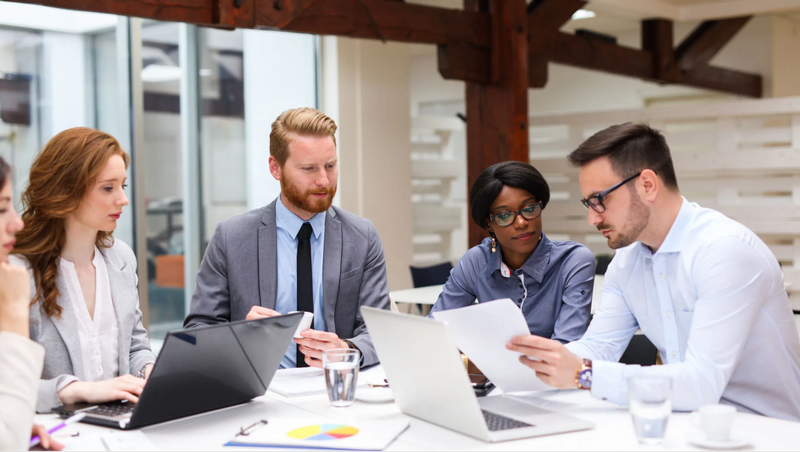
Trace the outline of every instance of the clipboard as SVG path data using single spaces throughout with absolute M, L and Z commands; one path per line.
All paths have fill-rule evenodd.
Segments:
M 314 416 L 299 418 L 279 418 L 258 421 L 244 427 L 224 446 L 235 447 L 277 447 L 328 450 L 385 450 L 409 425 L 409 420 L 405 416 L 383 421 L 338 422 Z

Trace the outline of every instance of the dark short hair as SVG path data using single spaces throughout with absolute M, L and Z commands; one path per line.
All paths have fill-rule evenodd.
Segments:
M 632 176 L 646 169 L 652 170 L 663 180 L 666 187 L 677 190 L 678 184 L 669 148 L 662 133 L 646 124 L 629 122 L 612 126 L 594 134 L 584 142 L 568 156 L 570 163 L 576 166 L 583 166 L 599 158 L 607 156 L 613 169 L 620 177 L 625 178 Z
M 538 201 L 542 202 L 542 208 L 546 207 L 550 197 L 550 189 L 542 174 L 530 164 L 518 161 L 507 161 L 492 165 L 484 171 L 475 181 L 470 191 L 470 197 L 471 215 L 474 222 L 482 228 L 486 228 L 492 204 L 505 186 L 513 187 L 525 190 L 532 194 Z

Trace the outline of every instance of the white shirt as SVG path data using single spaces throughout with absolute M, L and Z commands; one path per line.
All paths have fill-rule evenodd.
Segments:
M 639 373 L 671 376 L 673 383 L 673 407 L 677 410 L 693 410 L 704 404 L 723 403 L 733 405 L 739 410 L 800 422 L 800 342 L 777 258 L 751 230 L 717 212 L 683 200 L 681 210 L 661 247 L 654 255 L 651 249 L 639 242 L 618 250 L 606 273 L 600 306 L 583 338 L 566 346 L 575 354 L 593 360 L 592 396 L 622 404 L 627 403 L 626 377 Z M 654 343 L 666 365 L 646 367 L 626 365 L 617 362 L 638 327 Z
M 96 286 L 95 291 L 95 308 L 94 315 L 90 316 L 73 263 L 61 258 L 59 264 L 60 270 L 65 278 L 69 298 L 76 313 L 85 381 L 100 381 L 117 377 L 119 372 L 118 323 L 112 299 L 108 275 L 104 259 L 100 251 L 95 246 L 94 257 L 92 263 L 95 269 Z

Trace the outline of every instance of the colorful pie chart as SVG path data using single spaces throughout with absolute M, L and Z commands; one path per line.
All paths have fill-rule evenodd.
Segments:
M 330 424 L 324 424 L 320 425 L 313 425 L 295 429 L 288 432 L 287 435 L 292 438 L 303 440 L 335 440 L 347 438 L 358 434 L 359 430 L 353 427 L 344 425 Z

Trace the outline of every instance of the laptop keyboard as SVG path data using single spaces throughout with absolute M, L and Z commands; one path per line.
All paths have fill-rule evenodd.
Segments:
M 93 415 L 113 417 L 130 414 L 134 411 L 136 405 L 131 403 L 115 403 L 111 404 L 98 405 L 98 406 L 89 410 L 85 411 L 85 413 Z
M 512 429 L 526 427 L 534 427 L 534 425 L 529 424 L 497 414 L 485 410 L 481 410 L 483 414 L 486 424 L 490 431 L 499 431 Z

